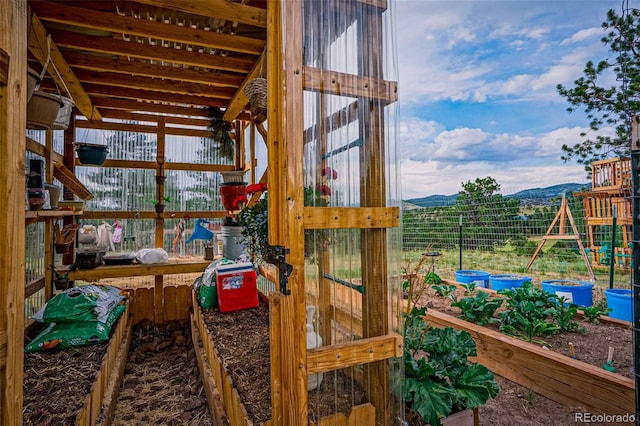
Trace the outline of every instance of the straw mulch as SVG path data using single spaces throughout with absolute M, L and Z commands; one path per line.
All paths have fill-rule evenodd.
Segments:
M 74 421 L 88 394 L 98 372 L 108 343 L 91 346 L 67 349 L 62 351 L 29 353 L 25 354 L 24 379 L 23 385 L 24 395 L 23 425 L 73 425 Z
M 189 329 L 184 329 L 177 323 L 170 323 L 162 333 L 150 323 L 140 323 L 135 332 L 115 410 L 113 425 L 139 425 L 143 424 L 166 425 L 190 425 L 207 426 L 212 424 L 211 418 L 197 364 Z

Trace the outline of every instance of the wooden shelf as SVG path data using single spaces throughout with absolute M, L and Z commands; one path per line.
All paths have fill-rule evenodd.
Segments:
M 160 264 L 106 265 L 101 266 L 91 269 L 79 269 L 75 271 L 69 271 L 69 280 L 79 280 L 94 281 L 105 278 L 119 278 L 135 276 L 164 275 L 203 272 L 211 262 L 203 260 L 202 258 L 186 259 L 169 259 L 169 263 Z
M 28 224 L 45 220 L 49 218 L 58 218 L 65 217 L 82 215 L 84 211 L 60 210 L 39 210 L 37 211 L 25 211 L 25 224 L 29 225 Z

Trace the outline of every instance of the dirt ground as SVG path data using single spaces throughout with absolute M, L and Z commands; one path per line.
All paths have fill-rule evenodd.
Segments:
M 189 330 L 174 324 L 162 332 L 149 324 L 141 324 L 136 328 L 121 387 L 114 420 L 115 425 L 161 424 L 166 425 L 209 425 L 211 421 L 195 361 Z M 25 354 L 24 407 L 24 425 L 71 425 L 93 381 L 107 345 L 96 345 L 58 352 Z M 268 307 L 262 303 L 259 308 L 221 314 L 215 309 L 202 311 L 205 322 L 214 335 L 214 340 L 251 419 L 256 423 L 268 420 L 271 411 L 270 392 Z M 579 408 L 565 407 L 501 377 L 495 377 L 502 389 L 499 396 L 480 408 L 480 425 L 574 425 Z M 630 329 L 597 325 L 581 322 L 587 331 L 583 334 L 569 333 L 563 338 L 546 338 L 548 348 L 567 354 L 569 340 L 575 345 L 578 359 L 600 366 L 605 361 L 609 344 L 615 347 L 614 364 L 619 374 L 631 377 L 633 361 Z M 341 372 L 325 377 L 319 389 L 310 393 L 310 419 L 314 420 L 335 412 L 345 412 L 364 401 L 364 393 L 349 375 Z M 433 306 L 435 299 L 431 293 L 432 309 L 449 310 L 446 306 Z
M 212 424 L 192 345 L 190 331 L 173 322 L 162 332 L 148 324 L 143 324 L 135 329 L 112 424 L 116 425 L 180 425 L 207 426 Z M 43 426 L 71 426 L 94 382 L 107 347 L 106 343 L 58 351 L 25 354 L 24 387 L 24 425 Z

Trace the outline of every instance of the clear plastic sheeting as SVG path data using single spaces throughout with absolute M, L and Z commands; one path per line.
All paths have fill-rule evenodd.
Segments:
M 392 2 L 324 0 L 305 0 L 303 4 L 303 63 L 307 77 L 304 94 L 304 172 L 305 206 L 318 208 L 345 207 L 341 214 L 361 217 L 363 208 L 388 208 L 401 206 L 399 149 L 396 143 L 397 77 Z M 317 306 L 313 327 L 322 337 L 324 346 L 359 341 L 363 339 L 401 334 L 402 323 L 401 268 L 402 237 L 400 227 L 368 228 L 364 226 L 360 229 L 317 229 L 305 231 L 305 285 L 308 306 Z M 376 423 L 397 424 L 404 415 L 403 404 L 391 387 L 402 378 L 402 363 L 392 358 L 325 373 L 323 386 L 335 389 L 332 405 L 337 413 L 346 398 L 352 407 L 370 401 L 376 408 Z M 327 397 L 320 388 L 309 392 L 309 415 L 313 420 L 330 414 L 316 411 Z M 384 405 L 384 397 L 391 403 Z

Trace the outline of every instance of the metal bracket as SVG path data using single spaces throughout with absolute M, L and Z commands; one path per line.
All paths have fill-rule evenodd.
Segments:
M 275 251 L 275 263 L 273 263 L 277 266 L 279 273 L 279 278 L 280 292 L 284 295 L 290 295 L 291 291 L 287 288 L 288 280 L 294 267 L 290 264 L 286 263 L 286 256 L 290 250 L 282 246 L 272 246 Z

